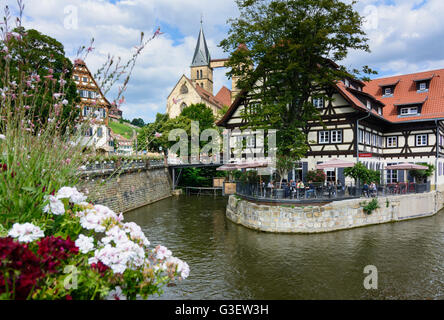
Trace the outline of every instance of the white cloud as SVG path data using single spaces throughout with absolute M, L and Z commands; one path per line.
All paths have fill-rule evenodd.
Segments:
M 238 15 L 234 0 L 124 0 L 111 2 L 104 0 L 25 0 L 25 26 L 34 28 L 57 39 L 64 44 L 67 54 L 73 59 L 78 46 L 89 44 L 91 38 L 95 39 L 95 51 L 87 58 L 87 63 L 93 73 L 106 59 L 107 53 L 128 58 L 132 47 L 138 43 L 141 30 L 149 37 L 159 25 L 165 34 L 150 43 L 139 59 L 125 96 L 128 104 L 123 109 L 125 118 L 141 117 L 146 121 L 153 120 L 156 112 L 165 112 L 166 97 L 183 73 L 189 76 L 189 69 L 200 26 L 201 13 L 203 17 L 205 33 L 212 58 L 222 58 L 227 56 L 217 45 L 227 34 L 227 19 Z M 368 34 L 371 53 L 351 52 L 344 64 L 349 67 L 369 66 L 380 71 L 380 75 L 397 74 L 444 67 L 442 55 L 444 51 L 444 20 L 441 13 L 444 12 L 444 0 L 360 0 L 356 7 L 361 14 L 367 17 L 366 30 Z M 77 10 L 78 29 L 74 30 L 65 28 L 69 14 L 65 14 L 66 6 L 74 6 Z M 214 76 L 215 83 L 214 90 L 216 94 L 223 84 L 230 88 L 232 82 L 225 77 L 226 70 L 216 70 Z M 112 101 L 114 89 L 107 97 Z M 7 1 L 14 8 L 14 0 Z

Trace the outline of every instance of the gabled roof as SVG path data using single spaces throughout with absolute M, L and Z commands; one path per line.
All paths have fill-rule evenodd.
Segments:
M 231 104 L 231 92 L 227 87 L 223 86 L 216 95 L 215 98 L 217 100 L 222 103 L 222 105 L 226 106 L 230 106 Z
M 199 35 L 194 54 L 192 62 L 191 67 L 202 66 L 206 66 L 210 64 L 211 58 L 203 31 L 203 28 L 201 24 L 201 27 Z
M 392 122 L 400 122 L 424 119 L 434 119 L 444 117 L 444 69 L 435 70 L 403 75 L 394 76 L 390 77 L 372 80 L 362 89 L 369 94 L 370 94 L 384 103 L 383 114 L 384 118 Z M 417 116 L 399 117 L 398 112 L 398 107 L 404 105 L 411 105 L 414 104 L 422 104 L 421 114 Z M 399 81 L 391 97 L 382 97 L 383 93 L 381 88 L 381 84 L 388 83 L 393 83 Z M 424 92 L 417 91 L 416 81 L 430 81 L 429 90 Z
M 214 105 L 220 109 L 221 108 L 225 105 L 209 92 L 204 89 L 198 85 L 195 87 L 194 87 L 201 98 L 209 102 Z

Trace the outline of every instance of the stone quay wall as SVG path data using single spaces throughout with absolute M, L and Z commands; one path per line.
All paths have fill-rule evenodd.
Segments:
M 171 196 L 171 183 L 167 167 L 153 167 L 125 170 L 118 173 L 112 173 L 106 172 L 83 175 L 78 187 L 78 189 L 87 194 L 89 199 L 95 204 L 99 204 L 107 206 L 117 213 L 126 212 L 144 206 Z
M 308 206 L 276 205 L 266 205 L 243 199 L 235 195 L 230 196 L 226 212 L 227 218 L 233 222 L 252 229 L 268 232 L 283 233 L 316 233 L 327 232 L 383 223 L 399 221 L 434 215 L 444 207 L 444 198 L 443 193 L 434 191 L 428 193 L 383 197 L 377 199 L 380 208 L 375 210 L 370 214 L 365 214 L 363 208 L 371 199 L 366 198 L 337 201 L 324 204 Z

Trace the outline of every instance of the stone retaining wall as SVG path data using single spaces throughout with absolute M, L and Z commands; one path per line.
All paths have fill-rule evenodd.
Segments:
M 151 168 L 132 170 L 113 175 L 104 173 L 84 176 L 78 187 L 81 191 L 87 193 L 90 200 L 96 204 L 100 204 L 108 206 L 117 213 L 129 211 L 166 198 L 171 196 L 171 185 L 167 167 L 158 167 L 156 168 Z
M 249 228 L 268 232 L 291 233 L 315 233 L 326 232 L 370 225 L 404 220 L 433 215 L 444 206 L 444 198 L 442 193 L 433 191 L 429 193 L 404 195 L 378 198 L 379 207 L 370 214 L 364 213 L 363 206 L 371 200 L 367 199 L 357 199 L 337 201 L 323 205 L 315 206 L 298 207 L 289 205 L 264 205 L 245 200 L 233 195 L 229 197 L 226 215 L 230 220 Z

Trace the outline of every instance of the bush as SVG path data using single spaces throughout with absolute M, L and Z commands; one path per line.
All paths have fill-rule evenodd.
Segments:
M 380 172 L 376 170 L 372 170 L 367 168 L 360 162 L 359 162 L 353 167 L 349 168 L 345 168 L 344 173 L 345 176 L 354 178 L 357 183 L 358 180 L 362 183 L 368 182 L 366 183 L 374 182 L 378 184 L 380 183 Z
M 312 171 L 308 171 L 306 175 L 306 181 L 312 181 L 316 183 L 324 183 L 326 179 L 326 175 L 324 171 L 322 170 L 310 170 Z
M 369 215 L 375 210 L 380 208 L 379 204 L 377 200 L 378 199 L 373 199 L 368 203 L 360 204 L 363 205 L 363 209 L 364 213 L 368 214 Z

